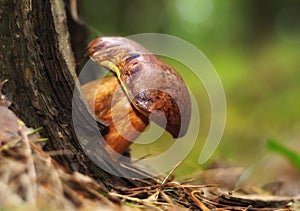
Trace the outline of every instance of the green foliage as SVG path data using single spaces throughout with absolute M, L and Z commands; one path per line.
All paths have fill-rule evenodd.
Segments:
M 298 170 L 300 173 L 300 152 L 297 152 L 293 150 L 288 148 L 279 142 L 271 139 L 272 140 L 268 140 L 267 144 L 267 148 L 270 150 L 280 154 L 281 155 L 290 161 Z

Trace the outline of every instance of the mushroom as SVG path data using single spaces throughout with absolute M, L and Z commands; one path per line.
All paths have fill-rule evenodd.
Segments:
M 127 139 L 134 140 L 140 132 L 144 130 L 148 123 L 149 118 L 162 127 L 163 127 L 175 138 L 181 137 L 186 134 L 190 120 L 191 110 L 191 105 L 189 93 L 183 80 L 179 74 L 169 65 L 151 53 L 146 49 L 134 41 L 121 37 L 102 37 L 91 41 L 88 47 L 90 58 L 101 66 L 105 66 L 116 74 L 117 78 L 111 77 L 103 79 L 100 85 L 95 81 L 83 86 L 83 91 L 87 97 L 88 103 L 98 118 L 105 120 L 111 125 L 108 133 L 104 137 L 108 145 L 114 150 L 119 153 L 123 153 L 132 142 Z M 121 85 L 123 94 L 118 94 L 119 102 L 116 104 L 112 103 L 112 93 L 117 89 L 119 84 Z M 131 136 L 121 138 L 119 133 L 113 125 L 120 121 L 118 124 L 124 125 L 125 134 L 131 134 Z M 136 130 L 133 132 L 125 126 L 128 122 L 128 117 L 122 113 L 127 109 L 129 109 L 129 118 L 133 126 Z M 89 101 L 90 90 L 92 94 L 97 92 L 94 104 Z M 112 114 L 112 109 L 118 113 L 117 121 L 113 121 Z

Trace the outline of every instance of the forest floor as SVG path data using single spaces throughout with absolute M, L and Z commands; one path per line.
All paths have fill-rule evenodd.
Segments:
M 300 210 L 300 195 L 296 196 L 288 195 L 289 196 L 275 195 L 281 187 L 279 183 L 263 188 L 253 187 L 244 187 L 236 190 L 230 185 L 239 172 L 239 168 L 218 168 L 208 169 L 195 180 L 177 182 L 170 174 L 160 178 L 156 178 L 155 183 L 150 183 L 146 186 L 131 188 L 120 187 L 120 191 L 109 192 L 91 178 L 78 172 L 67 173 L 51 156 L 64 152 L 44 152 L 38 142 L 45 141 L 38 136 L 38 131 L 26 127 L 22 121 L 18 119 L 14 113 L 5 106 L 0 106 L 0 210 L 7 210 L 205 210 Z M 224 182 L 215 182 L 214 178 L 217 174 Z M 204 181 L 213 181 L 208 184 Z

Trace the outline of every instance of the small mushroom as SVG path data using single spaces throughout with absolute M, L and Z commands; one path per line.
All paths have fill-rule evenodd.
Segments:
M 109 76 L 102 79 L 96 80 L 88 83 L 82 86 L 82 91 L 90 108 L 95 114 L 98 118 L 110 124 L 108 130 L 104 132 L 103 136 L 107 144 L 106 150 L 109 152 L 112 157 L 117 158 L 119 155 L 124 153 L 132 143 L 139 135 L 145 128 L 148 124 L 148 119 L 137 111 L 134 106 L 131 106 L 131 104 L 127 97 L 122 90 L 119 83 L 117 78 L 113 76 Z
M 88 47 L 90 58 L 99 64 L 108 68 L 116 74 L 123 89 L 133 106 L 142 114 L 148 118 L 150 114 L 154 122 L 163 127 L 175 138 L 185 135 L 189 125 L 191 112 L 191 105 L 189 93 L 183 80 L 179 74 L 169 65 L 151 53 L 146 49 L 134 41 L 121 37 L 102 37 L 91 41 Z

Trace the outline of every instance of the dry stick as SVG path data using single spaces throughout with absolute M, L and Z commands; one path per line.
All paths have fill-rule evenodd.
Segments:
M 165 201 L 171 205 L 175 205 L 174 204 L 171 198 L 170 199 L 170 195 L 169 197 L 166 193 L 162 192 L 160 192 L 161 196 Z
M 180 185 L 180 187 L 187 188 L 216 188 L 220 186 L 217 184 L 209 184 L 207 185 Z
M 182 163 L 182 161 L 181 161 L 179 162 L 175 165 L 175 166 L 168 174 L 164 179 L 161 184 L 160 189 L 159 187 L 159 191 L 165 186 L 167 182 L 170 177 L 174 172 Z
M 199 191 L 192 191 L 191 194 L 192 199 L 199 208 L 204 211 L 210 211 L 210 209 L 202 202 L 196 197 L 195 193 L 199 193 Z
M 10 149 L 18 145 L 19 144 L 20 144 L 21 139 L 22 138 L 18 137 L 17 138 L 12 140 L 4 145 L 0 147 L 0 152 L 6 150 Z
M 242 210 L 245 211 L 247 211 L 251 208 L 253 207 L 250 205 L 246 208 Z
M 126 195 L 132 197 L 134 196 L 142 193 L 149 193 L 149 190 L 151 192 L 152 191 L 150 188 L 150 190 L 144 187 L 140 187 L 143 189 L 139 190 L 131 190 L 133 191 L 129 194 Z
M 165 185 L 166 185 L 168 180 L 173 173 L 176 169 L 182 162 L 181 160 L 180 162 L 176 164 L 176 165 L 168 174 L 163 180 L 155 193 L 148 197 L 148 199 L 156 201 L 158 197 L 161 192 L 161 191 Z
M 131 164 L 134 164 L 146 158 L 151 156 L 153 154 L 150 153 L 148 154 L 147 154 L 131 162 Z
M 116 193 L 109 193 L 109 195 L 117 197 L 130 201 L 144 205 L 154 208 L 156 208 L 155 204 L 156 205 L 172 206 L 170 204 L 161 202 L 154 202 L 151 200 L 145 199 L 141 199 L 133 197 L 130 197 Z
M 200 192 L 200 196 L 198 196 L 202 199 L 201 200 L 206 202 L 206 203 L 215 207 L 220 206 L 221 206 L 223 205 L 215 201 L 213 201 L 213 200 L 208 198 L 202 195 L 204 194 L 201 194 L 201 191 L 198 191 L 199 194 Z M 195 195 L 196 191 L 193 192 L 195 192 L 194 195 L 196 197 Z M 219 197 L 218 195 L 215 199 Z M 226 210 L 225 207 L 224 209 Z
M 26 129 L 21 129 L 20 131 L 24 145 L 25 145 L 24 153 L 27 159 L 27 160 L 26 164 L 28 173 L 29 185 L 27 191 L 28 189 L 26 196 L 28 202 L 32 202 L 35 203 L 36 201 L 37 190 L 36 181 L 36 173 L 30 145 Z

